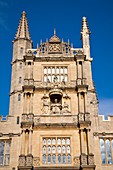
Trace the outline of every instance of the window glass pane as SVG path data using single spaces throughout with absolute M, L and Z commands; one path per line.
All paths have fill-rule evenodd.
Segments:
M 9 165 L 10 156 L 9 155 L 5 155 L 5 158 L 4 165 Z
M 52 67 L 52 74 L 55 74 L 55 69 L 56 68 Z
M 100 139 L 100 148 L 102 160 L 102 164 L 105 164 L 106 162 L 106 157 L 104 144 L 104 140 L 102 139 Z
M 4 155 L 1 155 L 0 153 L 0 165 L 3 165 L 3 161 Z
M 46 151 L 46 146 L 44 146 L 43 148 L 43 152 L 45 155 Z
M 61 162 L 61 155 L 58 155 L 58 164 L 62 163 Z
M 52 144 L 55 145 L 56 144 L 56 140 L 54 139 L 52 139 Z
M 52 163 L 51 162 L 51 155 L 48 155 L 48 164 Z
M 6 142 L 6 149 L 5 153 L 8 154 L 10 153 L 10 142 Z
M 66 164 L 66 155 L 63 155 L 62 158 L 63 158 L 62 161 L 63 159 L 63 164 Z
M 110 146 L 110 141 L 108 140 L 106 140 L 106 149 L 108 157 L 108 164 L 112 164 L 112 158 Z
M 51 68 L 49 66 L 48 70 L 48 74 L 51 74 Z
M 52 155 L 52 163 L 55 164 L 56 164 L 56 155 Z
M 66 140 L 66 144 L 69 145 L 70 145 L 70 139 L 68 137 Z
M 65 144 L 65 139 L 63 137 L 62 142 L 62 144 L 66 145 Z
M 59 74 L 59 67 L 56 68 L 56 73 Z
M 51 146 L 48 146 L 48 153 L 51 153 Z
M 67 82 L 68 81 L 67 76 L 65 74 L 64 81 Z
M 0 155 L 4 154 L 4 142 L 2 142 L 4 141 L 0 142 Z
M 47 69 L 48 68 L 44 67 L 44 74 L 47 74 Z
M 61 146 L 58 146 L 58 153 L 61 153 Z
M 61 66 L 60 71 L 60 73 L 63 74 L 63 68 Z
M 64 73 L 67 74 L 67 67 L 64 68 Z
M 46 145 L 46 139 L 43 139 L 43 144 Z
M 67 146 L 67 153 L 70 153 L 70 146 Z
M 51 139 L 48 139 L 48 145 L 52 144 L 51 143 Z
M 56 153 L 56 147 L 54 146 L 52 146 L 52 153 Z
M 62 153 L 66 153 L 66 151 L 65 146 L 62 146 Z
M 43 164 L 46 164 L 46 155 L 43 155 Z
M 61 139 L 58 138 L 57 143 L 60 144 L 61 144 Z
M 68 163 L 71 163 L 71 156 L 70 155 L 66 156 L 68 157 Z

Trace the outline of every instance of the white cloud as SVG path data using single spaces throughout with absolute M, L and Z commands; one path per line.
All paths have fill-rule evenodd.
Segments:
M 106 118 L 108 115 L 113 115 L 113 98 L 111 99 L 100 99 L 99 102 L 99 114 L 104 115 L 105 115 Z

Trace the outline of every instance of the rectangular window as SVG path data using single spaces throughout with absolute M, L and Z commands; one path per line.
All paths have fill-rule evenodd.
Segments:
M 8 140 L 0 140 L 0 166 L 9 165 L 10 157 L 10 146 L 11 142 Z
M 51 67 L 49 66 L 47 67 L 48 66 L 44 67 L 44 82 L 68 82 L 68 67 L 64 66 L 57 66 Z
M 47 137 L 49 138 L 43 138 L 42 159 L 42 164 L 70 164 L 71 162 L 71 151 L 70 138 L 68 137 L 51 137 L 53 138 L 49 137 L 51 138 Z

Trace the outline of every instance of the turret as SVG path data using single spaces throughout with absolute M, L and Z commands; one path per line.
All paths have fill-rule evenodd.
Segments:
M 86 59 L 90 59 L 90 40 L 89 42 L 90 37 L 90 33 L 91 33 L 89 29 L 88 24 L 86 17 L 83 17 L 82 19 L 82 23 L 81 36 L 83 49 L 85 56 L 86 54 Z
M 22 89 L 24 77 L 23 78 L 24 74 L 24 57 L 23 57 L 25 54 L 27 49 L 31 49 L 32 47 L 32 40 L 31 40 L 29 31 L 28 24 L 26 16 L 26 14 L 23 10 L 22 14 L 17 31 L 15 38 L 13 42 L 13 50 L 12 67 L 12 74 L 11 83 L 10 100 L 10 113 L 8 114 L 14 115 L 16 111 L 17 114 L 18 114 L 17 112 L 21 112 L 21 110 L 17 109 L 19 103 L 20 104 L 22 101 Z M 22 107 L 19 108 L 22 109 Z

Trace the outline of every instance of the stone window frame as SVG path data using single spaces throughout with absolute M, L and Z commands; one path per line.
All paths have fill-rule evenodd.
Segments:
M 43 136 L 42 139 L 42 150 L 41 154 L 42 160 L 42 165 L 47 165 L 45 166 L 50 165 L 71 165 L 72 161 L 71 148 L 71 137 L 69 136 Z M 61 141 L 60 143 L 58 143 L 58 139 L 62 140 Z M 69 139 L 69 143 L 66 143 L 67 142 L 67 139 Z M 61 142 L 63 141 L 64 138 L 65 142 L 65 143 Z M 58 152 L 58 147 L 60 147 L 60 149 Z M 65 151 L 63 151 L 63 149 L 65 146 Z M 55 143 L 52 143 L 54 139 Z M 44 140 L 46 141 L 44 144 Z M 49 141 L 50 139 L 50 143 L 48 143 Z M 58 159 L 59 157 L 60 155 L 60 159 Z M 54 160 L 53 158 L 54 155 Z M 68 149 L 70 150 L 67 150 Z
M 11 140 L 9 139 L 0 139 L 0 148 L 1 146 L 0 151 L 0 167 L 3 166 L 9 166 L 10 164 L 10 156 L 11 144 Z M 2 148 L 3 146 L 3 150 Z M 10 145 L 7 145 L 8 144 Z

